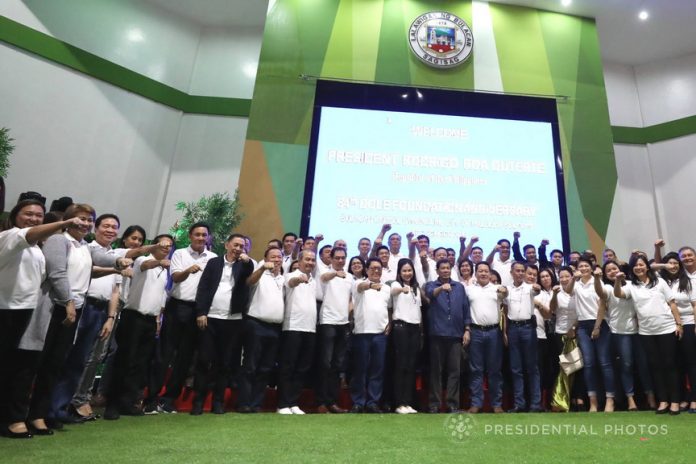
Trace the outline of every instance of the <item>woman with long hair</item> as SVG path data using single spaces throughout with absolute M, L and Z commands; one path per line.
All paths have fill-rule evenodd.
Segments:
M 599 389 L 596 369 L 600 368 L 603 378 L 606 397 L 605 412 L 614 412 L 614 372 L 611 355 L 611 333 L 608 325 L 604 319 L 605 306 L 600 300 L 594 288 L 593 271 L 592 261 L 583 255 L 577 262 L 577 270 L 571 283 L 572 291 L 578 319 L 576 332 L 579 346 L 583 356 L 584 366 L 584 377 L 590 404 L 589 412 L 596 412 L 598 408 L 598 401 L 597 396 Z
M 418 412 L 414 408 L 413 392 L 415 387 L 415 373 L 416 363 L 421 344 L 422 330 L 422 316 L 421 312 L 422 296 L 415 274 L 413 263 L 410 259 L 403 258 L 398 261 L 396 279 L 391 285 L 391 292 L 393 305 L 392 328 L 392 334 L 395 351 L 394 400 L 397 407 L 395 412 L 399 414 L 409 414 Z
M 674 299 L 683 325 L 683 335 L 678 344 L 680 357 L 690 385 L 690 393 L 687 399 L 684 394 L 681 399 L 685 402 L 689 401 L 681 407 L 682 411 L 688 407 L 689 413 L 696 413 L 696 326 L 695 322 L 696 304 L 696 293 L 692 287 L 692 283 L 677 253 L 671 252 L 664 256 L 662 260 L 664 266 L 659 275 L 665 280 L 672 290 Z
M 546 321 L 552 317 L 550 309 L 550 302 L 553 295 L 553 289 L 557 284 L 555 273 L 551 268 L 545 268 L 538 272 L 536 282 L 541 288 L 540 292 L 534 299 L 534 313 L 536 320 L 537 344 L 537 350 L 541 390 L 549 392 L 553 387 L 553 373 L 550 340 L 548 340 L 546 330 Z
M 634 364 L 638 364 L 638 369 L 643 389 L 650 407 L 655 408 L 655 399 L 652 386 L 652 382 L 643 350 L 639 343 L 638 334 L 638 324 L 635 310 L 630 301 L 616 297 L 613 290 L 616 283 L 616 275 L 621 271 L 618 263 L 614 261 L 606 261 L 602 268 L 597 267 L 594 272 L 594 285 L 596 293 L 606 303 L 606 317 L 612 336 L 612 340 L 615 356 L 619 360 L 620 372 L 620 378 L 627 401 L 627 407 L 629 411 L 638 411 L 634 396 Z
M 647 258 L 642 255 L 635 255 L 630 258 L 631 283 L 622 287 L 625 277 L 624 273 L 617 273 L 614 288 L 614 295 L 619 298 L 631 300 L 637 315 L 640 340 L 646 352 L 654 380 L 657 399 L 659 403 L 656 414 L 679 415 L 679 391 L 676 358 L 678 340 L 683 336 L 682 321 L 669 285 L 651 271 Z

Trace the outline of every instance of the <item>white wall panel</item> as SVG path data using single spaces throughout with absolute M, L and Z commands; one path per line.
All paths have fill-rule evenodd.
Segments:
M 221 117 L 194 115 L 184 115 L 181 126 L 180 136 L 172 166 L 171 176 L 162 211 L 162 229 L 170 227 L 180 218 L 180 213 L 175 210 L 176 203 L 180 201 L 190 202 L 217 192 L 228 192 L 232 196 L 238 184 L 248 118 Z

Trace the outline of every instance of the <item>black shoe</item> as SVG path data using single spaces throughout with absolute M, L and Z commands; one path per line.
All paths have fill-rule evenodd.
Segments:
M 133 407 L 128 407 L 120 410 L 121 415 L 132 416 L 144 416 L 144 412 L 140 407 L 132 406 Z
M 237 408 L 237 412 L 240 413 L 245 414 L 252 413 L 253 411 L 251 407 L 247 406 L 242 406 Z
M 663 409 L 658 409 L 654 412 L 659 415 L 667 414 L 670 412 L 669 407 L 667 407 Z
M 8 438 L 17 439 L 29 439 L 33 438 L 33 436 L 30 431 L 24 432 L 13 432 L 6 427 L 4 427 L 1 431 L 2 435 Z
M 203 414 L 203 403 L 201 402 L 194 402 L 192 406 L 192 408 L 189 415 L 198 416 Z
M 64 428 L 64 424 L 60 421 L 55 419 L 49 418 L 45 418 L 45 422 L 48 428 L 55 430 L 63 430 Z
M 376 414 L 380 414 L 384 412 L 376 405 L 369 405 L 365 407 L 364 412 L 367 413 Z
M 214 414 L 219 414 L 217 415 L 225 414 L 225 410 L 223 402 L 218 401 L 214 401 L 213 404 L 212 411 L 210 411 Z
M 107 407 L 104 412 L 103 417 L 106 420 L 116 420 L 120 419 L 120 414 L 117 407 Z
M 353 405 L 350 411 L 350 413 L 359 414 L 364 412 L 363 407 L 359 405 L 355 404 L 357 405 Z
M 541 413 L 546 412 L 543 409 L 539 408 L 530 408 L 528 412 L 533 413 Z
M 447 412 L 451 414 L 455 413 L 459 413 L 462 412 L 461 409 L 453 407 L 448 407 L 447 410 Z
M 29 433 L 35 436 L 49 436 L 54 435 L 54 431 L 53 430 L 49 428 L 41 429 L 37 428 L 31 424 L 28 424 L 27 427 L 29 431 Z
M 526 412 L 524 409 L 516 407 L 513 408 L 507 411 L 507 413 L 522 413 Z
M 440 412 L 440 408 L 435 406 L 430 406 L 427 412 L 431 414 L 439 414 Z

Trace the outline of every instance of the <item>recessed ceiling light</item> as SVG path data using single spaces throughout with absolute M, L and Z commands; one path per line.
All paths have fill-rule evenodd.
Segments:
M 572 1 L 573 0 L 561 0 L 561 2 L 562 6 L 567 7 L 571 5 Z
M 640 12 L 638 16 L 640 20 L 646 21 L 649 17 L 649 15 L 647 11 L 644 10 Z

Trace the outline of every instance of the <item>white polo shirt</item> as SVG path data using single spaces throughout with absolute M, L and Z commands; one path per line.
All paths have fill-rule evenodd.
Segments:
M 77 309 L 84 305 L 85 298 L 89 285 L 91 277 L 92 263 L 91 253 L 87 244 L 84 240 L 78 241 L 67 232 L 64 232 L 64 236 L 69 240 L 71 247 L 68 252 L 67 271 L 67 277 L 70 284 L 72 298 Z
M 563 290 L 561 290 L 557 296 L 557 307 L 555 313 L 555 333 L 558 334 L 564 335 L 574 326 L 577 321 L 577 315 L 575 309 L 575 299 Z
M 501 286 L 489 283 L 483 287 L 477 284 L 466 287 L 466 292 L 469 299 L 471 315 L 471 322 L 476 325 L 485 326 L 495 325 L 499 324 L 500 316 L 500 303 L 498 299 L 497 289 Z
M 392 267 L 390 263 L 390 268 L 382 268 L 382 273 L 380 279 L 381 283 L 385 284 L 386 283 L 390 281 L 395 281 L 396 279 L 396 266 Z
M 224 263 L 222 275 L 217 289 L 214 296 L 207 317 L 222 320 L 240 320 L 242 317 L 242 312 L 230 314 L 230 305 L 233 291 L 236 283 L 232 272 L 233 262 L 228 261 L 226 256 L 223 256 Z
M 603 292 L 607 299 L 607 312 L 606 319 L 612 333 L 621 334 L 638 334 L 638 322 L 634 306 L 631 301 L 614 296 L 613 285 L 603 284 Z
M 284 318 L 284 286 L 285 280 L 284 276 L 280 273 L 276 276 L 269 270 L 265 270 L 256 285 L 252 286 L 250 290 L 251 298 L 248 315 L 268 323 L 282 323 Z
M 45 258 L 38 245 L 30 245 L 26 240 L 26 235 L 30 228 L 13 228 L 0 233 L 0 309 L 36 309 L 40 292 L 40 286 L 46 276 Z
M 695 323 L 694 312 L 692 304 L 696 299 L 696 294 L 692 286 L 692 290 L 688 292 L 679 292 L 679 283 L 677 279 L 670 286 L 672 293 L 674 299 L 680 314 L 680 318 L 683 325 L 691 325 Z
M 141 267 L 144 262 L 155 259 L 149 256 L 141 256 L 134 261 L 133 272 L 129 293 L 125 308 L 135 310 L 145 315 L 152 316 L 158 316 L 166 301 L 166 288 L 168 277 L 167 270 L 159 266 L 148 270 L 141 270 Z
M 368 289 L 361 293 L 357 291 L 358 284 L 365 281 L 356 281 L 353 287 L 352 292 L 354 304 L 354 334 L 376 334 L 383 333 L 386 328 L 389 321 L 388 313 L 388 309 L 391 298 L 389 286 L 383 284 L 380 290 Z
M 513 279 L 511 273 L 511 266 L 514 260 L 510 257 L 505 261 L 500 260 L 499 255 L 500 254 L 496 254 L 493 259 L 492 266 L 493 270 L 497 271 L 500 275 L 501 279 L 501 284 L 505 286 L 513 286 Z
M 307 283 L 301 283 L 292 289 L 289 285 L 290 280 L 303 274 L 299 269 L 286 275 L 285 280 L 285 308 L 283 325 L 282 329 L 286 331 L 315 332 L 317 319 L 316 294 L 316 280 L 310 275 Z
M 505 301 L 508 307 L 508 318 L 512 321 L 525 321 L 530 320 L 534 313 L 534 308 L 533 303 L 535 295 L 531 284 L 523 283 L 516 287 L 515 285 L 507 286 L 508 294 Z
M 637 285 L 630 282 L 623 287 L 623 292 L 633 303 L 637 316 L 639 328 L 639 334 L 644 335 L 661 335 L 671 333 L 676 331 L 676 323 L 670 309 L 668 302 L 673 299 L 672 292 L 668 285 L 663 279 L 659 278 L 657 284 L 651 288 L 641 283 Z
M 404 293 L 402 292 L 392 297 L 393 313 L 393 320 L 400 320 L 412 324 L 420 324 L 422 318 L 421 309 L 421 300 L 420 289 L 417 295 L 415 294 L 412 288 L 409 288 L 409 293 Z M 399 282 L 395 281 L 391 284 L 391 289 L 398 289 L 402 291 L 403 287 Z
M 545 339 L 547 338 L 546 334 L 544 318 L 540 311 L 535 306 L 534 312 L 536 319 L 537 324 L 536 326 L 537 338 Z M 546 290 L 542 288 L 539 294 L 535 298 L 534 300 L 536 304 L 540 304 L 547 308 L 549 308 L 550 301 L 552 296 L 552 291 Z
M 98 278 L 93 278 L 90 283 L 87 293 L 88 296 L 102 301 L 110 301 L 114 285 L 119 285 L 122 281 L 122 276 L 118 273 L 109 275 Z M 102 249 L 108 254 L 114 255 L 118 258 L 124 258 L 128 250 L 123 248 L 119 249 L 113 249 L 99 245 L 96 240 L 88 244 L 88 247 L 93 248 Z
M 594 288 L 594 277 L 592 277 L 584 284 L 581 279 L 575 282 L 574 286 L 573 295 L 576 301 L 576 311 L 579 321 L 592 320 L 596 320 L 597 318 L 599 305 L 599 298 Z
M 350 274 L 346 274 L 346 278 L 336 276 L 327 282 L 320 282 L 323 294 L 323 301 L 320 309 L 319 318 L 319 324 L 340 325 L 348 324 L 349 320 L 349 308 L 351 297 L 351 293 L 354 280 Z
M 204 269 L 208 261 L 218 255 L 214 252 L 206 250 L 200 253 L 196 252 L 189 246 L 188 248 L 175 250 L 171 258 L 170 273 L 182 272 L 195 264 L 199 265 L 201 269 L 199 272 L 189 275 L 187 279 L 182 282 L 174 284 L 171 291 L 171 296 L 182 301 L 194 302 L 198 285 Z

